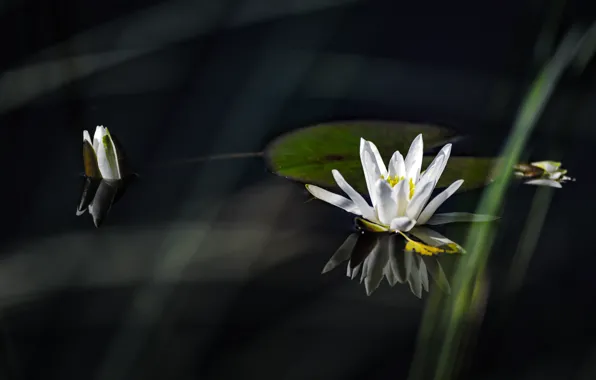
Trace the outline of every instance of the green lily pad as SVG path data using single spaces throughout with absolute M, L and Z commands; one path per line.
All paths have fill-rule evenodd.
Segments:
M 442 188 L 447 187 L 457 180 L 462 179 L 465 181 L 457 192 L 467 191 L 483 187 L 493 181 L 496 173 L 495 169 L 499 162 L 499 158 L 485 157 L 474 157 L 452 156 L 449 159 L 446 167 L 437 184 L 437 188 Z M 435 158 L 425 156 L 423 160 L 423 167 L 426 167 Z
M 279 175 L 295 181 L 327 187 L 337 187 L 330 170 L 338 169 L 346 180 L 359 192 L 368 193 L 362 169 L 359 152 L 360 138 L 373 141 L 387 164 L 394 151 L 399 150 L 405 157 L 412 141 L 418 134 L 422 133 L 426 150 L 440 146 L 454 139 L 455 135 L 451 130 L 437 126 L 406 123 L 370 121 L 353 121 L 321 124 L 300 129 L 281 136 L 269 144 L 265 151 L 265 159 L 270 170 Z M 440 188 L 448 186 L 457 179 L 466 180 L 459 191 L 469 190 L 487 185 L 496 159 L 490 158 L 462 157 L 451 157 L 437 187 Z M 425 156 L 423 162 L 423 171 L 435 156 Z
M 441 145 L 455 137 L 455 133 L 448 129 L 436 126 L 405 123 L 376 121 L 349 121 L 347 122 L 335 122 L 320 124 L 299 129 L 280 136 L 271 142 L 265 150 L 265 156 L 270 167 L 273 171 L 282 175 L 289 170 L 294 172 L 303 168 L 309 171 L 309 166 L 333 163 L 360 162 L 359 149 L 361 137 L 374 142 L 382 156 L 389 158 L 397 150 L 402 151 L 405 156 L 413 139 L 419 134 L 423 134 L 425 148 L 431 148 Z

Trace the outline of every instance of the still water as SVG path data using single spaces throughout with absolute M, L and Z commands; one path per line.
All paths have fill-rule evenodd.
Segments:
M 508 25 L 516 6 L 502 3 L 489 22 L 463 18 L 428 20 L 425 11 L 413 5 L 409 16 L 394 22 L 395 4 L 343 0 L 271 4 L 248 2 L 240 8 L 170 2 L 118 11 L 58 11 L 64 19 L 76 19 L 46 41 L 34 40 L 26 53 L 9 44 L 13 58 L 2 66 L 0 122 L 4 136 L 3 229 L 0 256 L 0 374 L 2 379 L 217 379 L 248 378 L 307 379 L 406 378 L 414 352 L 420 322 L 429 293 L 413 294 L 411 284 L 385 281 L 369 296 L 363 283 L 346 277 L 346 263 L 321 275 L 330 258 L 354 231 L 352 215 L 310 198 L 303 186 L 268 173 L 260 157 L 207 161 L 194 159 L 215 154 L 260 152 L 271 139 L 284 132 L 321 121 L 359 119 L 407 120 L 445 125 L 468 137 L 452 148 L 460 155 L 495 156 L 505 141 L 521 95 L 534 71 L 520 59 L 533 45 L 511 46 Z M 594 115 L 586 105 L 569 108 L 571 100 L 559 94 L 529 143 L 527 158 L 561 160 L 578 181 L 555 191 L 532 259 L 519 289 L 510 287 L 510 269 L 536 188 L 516 185 L 506 198 L 489 267 L 489 298 L 468 369 L 469 377 L 485 379 L 590 378 L 596 348 L 591 295 L 595 289 L 590 218 L 595 184 L 585 163 L 592 150 Z M 82 129 L 93 130 L 97 124 L 106 126 L 119 138 L 138 176 L 98 229 L 87 214 L 76 216 L 82 182 Z M 481 190 L 454 195 L 440 210 L 474 212 Z M 440 232 L 463 244 L 467 226 L 449 225 Z M 25 20 L 26 12 L 17 7 L 6 10 L 2 17 Z M 410 35 L 422 19 L 434 25 L 420 35 Z M 440 261 L 449 277 L 457 258 L 445 257 Z M 429 292 L 441 291 L 429 275 Z

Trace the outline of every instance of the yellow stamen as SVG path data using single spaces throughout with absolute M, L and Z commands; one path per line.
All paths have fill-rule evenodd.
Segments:
M 383 176 L 382 174 L 381 178 L 386 180 L 392 188 L 396 185 L 401 181 L 405 179 L 404 175 L 400 177 L 396 176 Z M 413 196 L 415 191 L 415 185 L 411 177 L 408 182 L 409 182 L 409 196 L 410 200 Z
M 427 245 L 423 243 L 414 241 L 400 231 L 396 231 L 406 238 L 407 242 L 405 247 L 405 251 L 412 251 L 425 256 L 434 256 L 442 254 L 464 254 L 465 252 L 462 247 L 457 244 L 453 242 L 439 246 L 433 246 Z
M 387 175 L 389 176 L 382 176 L 380 177 L 384 179 L 391 185 L 389 186 L 393 187 L 399 183 L 399 182 L 405 178 L 406 177 L 391 176 Z

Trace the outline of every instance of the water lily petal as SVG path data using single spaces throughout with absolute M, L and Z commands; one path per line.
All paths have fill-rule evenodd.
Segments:
M 389 268 L 385 274 L 388 281 L 392 287 L 398 282 L 404 283 L 400 278 L 400 273 L 399 265 L 400 261 L 403 262 L 403 255 L 404 253 L 402 248 L 403 246 L 401 235 L 394 234 L 389 236 L 389 241 L 388 245 L 389 253 L 389 259 L 387 265 Z M 401 260 L 398 259 L 398 254 Z
M 395 264 L 394 270 L 397 276 L 398 282 L 403 283 L 407 282 L 411 274 L 413 265 L 413 252 L 409 251 L 399 250 L 394 250 L 395 262 L 391 264 Z
M 446 144 L 437 155 L 425 171 L 421 177 L 419 181 L 418 186 L 424 186 L 428 183 L 432 183 L 434 189 L 446 166 L 450 155 L 451 149 L 452 144 Z
M 83 133 L 83 141 L 87 141 L 92 147 L 93 145 L 93 141 L 91 139 L 89 132 L 86 130 L 84 130 Z
M 385 266 L 384 270 L 383 268 L 383 273 L 388 282 L 391 287 L 395 286 L 397 284 L 398 280 L 396 273 L 393 268 L 394 268 L 394 264 L 392 264 L 395 260 L 393 254 L 389 253 L 389 260 Z
M 359 209 L 353 201 L 342 196 L 329 191 L 314 185 L 307 184 L 305 187 L 312 195 L 318 199 L 340 208 L 346 211 L 356 215 L 362 215 Z
M 428 274 L 432 277 L 436 284 L 441 290 L 447 294 L 451 293 L 450 285 L 446 275 L 440 264 L 439 260 L 435 257 L 430 257 L 426 256 L 422 258 L 426 265 Z
M 372 206 L 374 208 L 376 208 L 378 204 L 378 199 L 375 186 L 378 180 L 382 178 L 377 166 L 373 163 L 373 159 L 370 152 L 366 151 L 364 153 L 364 159 L 365 165 L 369 168 L 373 169 L 368 171 L 369 180 L 372 185 L 372 192 L 369 191 L 369 196 L 371 200 Z
M 102 178 L 101 172 L 98 165 L 98 159 L 95 151 L 89 141 L 89 140 L 85 138 L 89 136 L 84 136 L 83 143 L 83 157 L 85 177 L 98 179 Z
M 549 173 L 552 173 L 558 170 L 561 165 L 561 162 L 549 161 L 541 161 L 537 162 L 532 162 L 531 165 L 542 169 Z
M 117 180 L 121 178 L 119 167 L 118 158 L 116 154 L 116 148 L 106 127 L 102 133 L 102 137 L 96 152 L 99 169 L 103 178 L 109 180 Z
M 396 177 L 398 178 L 407 176 L 405 163 L 404 159 L 402 155 L 399 151 L 395 151 L 389 162 L 388 171 L 388 175 L 392 177 Z
M 457 191 L 464 181 L 462 180 L 457 180 L 428 203 L 428 204 L 421 213 L 417 220 L 417 224 L 421 225 L 426 223 L 433 215 L 438 208 L 452 195 Z
M 421 298 L 422 296 L 422 283 L 420 273 L 420 269 L 419 264 L 421 260 L 420 255 L 414 255 L 412 262 L 412 270 L 411 274 L 408 279 L 409 286 L 412 292 L 416 297 Z
M 549 175 L 549 179 L 555 180 L 559 180 L 565 173 L 562 171 L 558 171 Z
M 413 235 L 424 243 L 430 246 L 436 247 L 449 244 L 456 244 L 456 243 L 434 230 L 426 227 L 417 226 L 408 232 Z
M 85 213 L 92 202 L 95 196 L 99 186 L 102 180 L 100 179 L 88 177 L 84 179 L 83 188 L 81 194 L 79 204 L 77 208 L 76 215 L 79 216 Z
M 524 182 L 524 183 L 528 185 L 547 186 L 557 188 L 562 188 L 562 185 L 558 182 L 553 180 L 547 179 L 533 179 L 535 180 L 531 180 Z
M 386 176 L 388 172 L 378 149 L 375 144 L 371 141 L 367 141 L 368 147 L 372 155 L 372 157 L 378 168 L 381 174 L 381 175 Z
M 88 207 L 89 212 L 93 219 L 94 226 L 98 227 L 103 223 L 111 208 L 118 189 L 121 184 L 119 181 L 111 181 L 101 180 L 101 181 L 93 199 Z
M 419 263 L 419 269 L 420 277 L 422 285 L 422 287 L 427 293 L 429 290 L 429 280 L 428 275 L 427 268 L 424 261 L 421 256 Z
M 339 187 L 344 191 L 359 209 L 363 217 L 377 223 L 379 222 L 372 207 L 370 207 L 364 198 L 355 190 L 345 180 L 338 170 L 333 169 L 332 172 L 334 178 Z
M 97 152 L 97 150 L 98 150 L 104 135 L 106 134 L 105 128 L 102 126 L 97 126 L 95 131 L 94 134 L 93 141 L 92 145 L 94 150 Z
M 407 178 L 410 178 L 416 183 L 420 174 L 422 162 L 423 154 L 423 141 L 422 134 L 419 134 L 413 141 L 406 156 L 405 161 L 405 166 L 407 174 Z
M 356 243 L 352 250 L 352 251 L 347 268 L 347 276 L 353 279 L 357 276 L 362 267 L 365 260 L 377 244 L 378 235 L 374 234 L 358 234 L 358 238 Z
M 449 223 L 464 222 L 488 222 L 493 221 L 499 219 L 499 217 L 490 215 L 477 214 L 461 212 L 454 212 L 452 213 L 445 213 L 435 214 L 424 224 L 429 225 L 440 225 Z
M 385 225 L 373 222 L 369 220 L 362 218 L 356 217 L 355 220 L 356 227 L 359 229 L 370 232 L 384 232 L 388 231 L 388 225 Z
M 389 259 L 389 250 L 388 241 L 386 238 L 382 238 L 377 241 L 377 244 L 369 257 L 367 257 L 366 275 L 364 279 L 365 287 L 367 295 L 371 295 L 378 287 L 384 276 L 384 269 Z
M 396 216 L 404 216 L 408 205 L 410 201 L 409 198 L 409 182 L 407 179 L 399 182 L 394 186 L 393 191 L 393 198 L 396 203 L 397 207 Z
M 362 263 L 354 267 L 353 267 L 350 265 L 347 266 L 347 271 L 346 275 L 352 280 L 357 276 L 362 266 Z
M 362 270 L 360 278 L 360 283 L 362 283 L 365 279 L 368 273 L 368 269 L 370 261 L 370 254 L 364 261 L 362 264 Z M 372 250 L 371 253 L 372 255 Z M 374 248 L 373 249 L 374 251 Z
M 416 221 L 404 216 L 405 217 L 398 217 L 393 219 L 390 223 L 390 230 L 392 231 L 396 231 L 398 230 L 403 232 L 407 232 L 411 230 L 416 224 Z
M 374 151 L 371 145 L 371 143 L 361 138 L 360 145 L 360 154 L 361 162 L 367 187 L 373 206 L 375 205 L 374 194 L 374 186 L 377 180 L 387 173 L 384 164 L 380 158 L 380 156 L 377 158 L 378 151 L 375 146 Z M 379 165 L 379 161 L 380 163 L 382 166 Z
M 423 188 L 415 192 L 406 209 L 406 214 L 410 219 L 417 220 L 422 210 L 428 201 L 432 193 L 434 186 L 432 183 L 426 183 Z
M 352 233 L 337 250 L 327 263 L 323 269 L 322 274 L 326 273 L 334 269 L 339 265 L 349 259 L 356 244 L 360 234 L 356 233 Z
M 446 254 L 451 255 L 461 255 L 467 253 L 461 246 L 445 237 L 437 232 L 428 228 L 417 226 L 408 233 L 417 238 L 422 242 L 415 241 L 408 238 L 405 249 L 413 251 L 423 256 L 434 256 Z
M 387 280 L 391 287 L 395 286 L 399 282 L 398 264 L 396 256 L 397 254 L 401 255 L 403 254 L 402 250 L 397 247 L 396 244 L 400 235 L 393 234 L 395 235 L 389 235 L 387 239 L 388 259 L 386 265 L 384 269 L 384 274 Z
M 397 205 L 395 201 L 392 196 L 393 191 L 390 184 L 386 181 L 382 179 L 378 179 L 375 185 L 375 197 L 377 200 L 376 209 L 378 217 L 381 223 L 385 225 L 389 225 L 397 213 Z

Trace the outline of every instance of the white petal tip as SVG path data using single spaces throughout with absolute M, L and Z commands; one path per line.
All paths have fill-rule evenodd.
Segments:
M 526 185 L 545 186 L 556 188 L 562 188 L 562 186 L 559 182 L 552 180 L 542 179 L 538 179 L 536 180 L 530 180 L 525 182 Z
M 323 269 L 321 273 L 322 274 L 328 273 L 329 272 L 336 267 L 335 266 L 333 263 L 328 263 Z
M 447 143 L 446 146 L 445 144 L 441 150 L 441 154 L 446 155 L 444 156 L 449 156 L 451 152 L 452 148 L 452 144 L 451 143 Z

